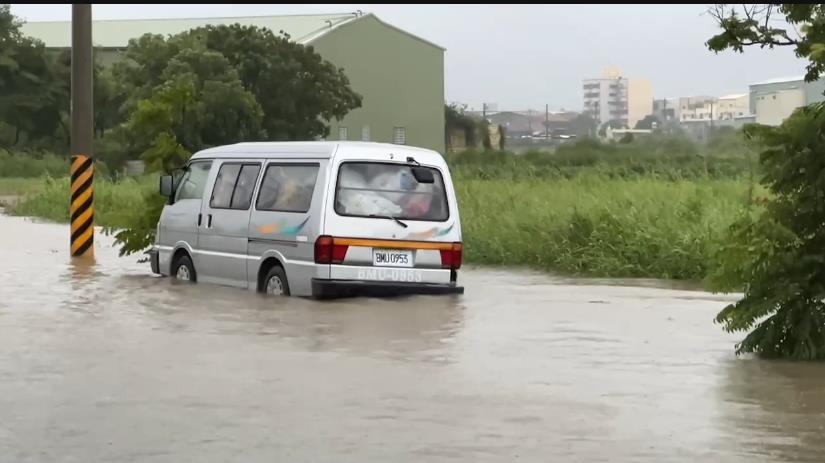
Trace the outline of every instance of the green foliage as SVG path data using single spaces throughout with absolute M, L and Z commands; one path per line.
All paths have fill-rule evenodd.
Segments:
M 737 346 L 737 353 L 755 353 L 761 356 L 809 360 L 825 360 L 825 250 L 825 160 L 825 138 L 821 129 L 825 123 L 825 106 L 816 104 L 796 111 L 777 128 L 752 126 L 745 132 L 765 144 L 766 149 L 759 155 L 763 180 L 772 194 L 761 202 L 764 211 L 760 214 L 747 211 L 731 227 L 725 243 L 715 257 L 717 266 L 708 279 L 713 288 L 722 292 L 745 288 L 744 297 L 719 313 L 716 319 L 728 332 L 751 331 Z M 752 45 L 762 47 L 793 46 L 797 56 L 808 59 L 806 81 L 813 81 L 820 77 L 825 67 L 825 10 L 818 4 L 772 4 L 732 6 L 720 4 L 710 10 L 722 31 L 705 44 L 714 52 L 730 49 L 739 52 Z M 799 30 L 800 34 L 792 34 L 780 23 Z
M 252 94 L 243 89 L 236 72 L 222 55 L 214 51 L 184 49 L 169 62 L 164 72 L 167 77 L 163 83 L 157 86 L 150 98 L 139 100 L 130 118 L 124 127 L 132 147 L 140 152 L 150 171 L 168 171 L 186 162 L 192 152 L 211 146 L 236 142 L 262 139 L 263 133 L 261 127 L 262 111 Z
M 608 127 L 612 129 L 622 129 L 627 128 L 625 123 L 618 119 L 612 119 L 605 122 L 600 125 L 598 131 L 598 135 L 605 138 Z
M 502 265 L 528 266 L 567 274 L 608 277 L 637 277 L 700 280 L 705 276 L 715 245 L 734 217 L 743 210 L 747 183 L 742 180 L 667 181 L 650 178 L 620 179 L 606 177 L 593 170 L 569 179 L 560 178 L 550 182 L 539 179 L 501 180 L 466 179 L 458 175 L 455 179 L 461 208 L 467 262 Z
M 790 46 L 794 48 L 796 56 L 808 59 L 806 81 L 815 81 L 825 70 L 825 10 L 821 4 L 746 4 L 740 5 L 717 4 L 708 11 L 715 20 L 721 31 L 706 42 L 706 46 L 716 53 L 729 49 L 742 53 L 745 47 L 754 46 L 773 48 L 777 46 Z
M 452 170 L 464 178 L 487 179 L 542 179 L 571 178 L 583 173 L 595 171 L 606 177 L 617 178 L 651 177 L 667 180 L 751 177 L 755 168 L 754 147 L 748 144 L 737 134 L 726 136 L 731 138 L 718 142 L 718 149 L 710 149 L 711 144 L 700 145 L 682 137 L 643 137 L 626 144 L 602 143 L 596 140 L 586 138 L 572 143 L 563 144 L 553 153 L 533 151 L 518 155 L 500 151 L 481 152 L 473 151 L 446 155 Z
M 0 177 L 0 196 L 20 196 L 37 191 L 42 183 L 42 178 L 38 178 L 28 177 L 24 178 L 8 177 Z
M 58 73 L 57 63 L 53 56 L 47 52 L 42 42 L 25 36 L 20 32 L 21 22 L 11 14 L 9 4 L 0 5 L 0 121 L 12 128 L 10 139 L 4 140 L 5 146 L 39 143 L 53 136 L 61 124 L 60 108 L 67 99 L 65 88 L 57 77 Z
M 745 286 L 745 295 L 740 301 L 725 308 L 716 318 L 729 332 L 753 329 L 737 347 L 737 353 L 754 352 L 766 357 L 780 357 L 806 360 L 825 359 L 825 229 L 822 225 L 825 214 L 825 137 L 821 129 L 825 123 L 825 108 L 821 103 L 798 110 L 778 128 L 754 127 L 749 130 L 767 145 L 760 157 L 764 173 L 764 180 L 773 197 L 765 201 L 765 212 L 757 216 L 745 215 L 732 226 L 728 244 L 722 248 L 718 257 L 719 267 L 710 280 L 716 290 L 735 290 Z
M 476 147 L 478 143 L 477 128 L 481 118 L 475 118 L 466 113 L 466 105 L 460 105 L 456 102 L 449 105 L 445 105 L 445 134 L 447 138 L 446 142 L 448 146 L 450 142 L 449 136 L 454 131 L 460 131 L 464 133 L 467 147 Z
M 206 48 L 221 53 L 238 72 L 243 88 L 253 94 L 263 111 L 262 126 L 270 140 L 301 140 L 325 137 L 329 134 L 329 128 L 325 121 L 340 120 L 351 110 L 360 107 L 362 97 L 350 88 L 348 79 L 342 70 L 324 59 L 310 46 L 304 46 L 291 41 L 287 35 L 276 36 L 270 29 L 234 24 L 227 26 L 205 26 L 182 34 L 180 40 L 195 40 L 204 44 Z
M 595 137 L 599 123 L 588 113 L 581 113 L 572 120 L 569 125 L 569 132 L 579 137 Z
M 658 129 L 661 127 L 661 121 L 656 116 L 652 115 L 648 115 L 641 119 L 635 124 L 634 129 L 638 129 L 649 130 L 653 129 L 654 123 Z
M 94 185 L 95 207 L 95 224 L 104 227 L 112 227 L 121 228 L 131 225 L 123 218 L 130 212 L 139 213 L 147 210 L 143 198 L 144 194 L 157 193 L 157 176 L 148 176 L 136 179 L 126 178 L 116 182 L 105 177 L 96 175 Z M 70 182 L 68 176 L 56 179 L 48 177 L 41 180 L 37 188 L 31 188 L 32 192 L 28 194 L 8 212 L 18 215 L 38 217 L 58 222 L 69 222 L 69 211 L 68 204 Z
M 113 234 L 115 238 L 115 243 L 120 245 L 119 255 L 124 256 L 145 250 L 154 243 L 158 221 L 166 202 L 164 197 L 160 196 L 155 188 L 147 188 L 142 191 L 139 204 L 136 208 L 128 209 L 121 209 L 113 213 L 111 220 L 112 226 L 103 228 L 105 233 Z
M 0 150 L 0 178 L 7 178 L 12 177 L 25 178 L 38 177 L 43 175 L 58 176 L 65 176 L 69 171 L 69 164 L 67 159 L 49 153 L 39 152 L 11 152 L 4 150 Z
M 726 139 L 715 142 L 726 149 L 723 153 L 710 152 L 707 147 L 679 137 L 646 137 L 627 144 L 609 144 L 590 139 L 562 145 L 555 153 L 531 152 L 519 155 L 498 151 L 483 152 L 469 151 L 447 156 L 462 209 L 462 222 L 468 262 L 503 265 L 526 265 L 570 274 L 611 277 L 646 277 L 700 280 L 706 277 L 729 226 L 748 211 L 753 196 L 751 146 L 738 134 L 725 134 Z

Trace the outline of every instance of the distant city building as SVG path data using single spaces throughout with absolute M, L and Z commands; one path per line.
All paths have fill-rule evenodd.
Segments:
M 664 99 L 653 100 L 653 110 L 652 114 L 661 121 L 671 121 L 679 119 L 679 103 L 678 98 L 664 98 Z
M 589 114 L 601 124 L 610 121 L 619 121 L 623 126 L 633 128 L 638 121 L 653 113 L 653 100 L 651 86 L 649 80 L 637 78 L 630 79 L 623 76 L 618 68 L 613 67 L 604 69 L 602 77 L 583 80 L 583 93 L 584 111 Z
M 825 80 L 820 80 L 808 83 L 801 77 L 781 78 L 773 79 L 756 83 L 750 85 L 749 100 L 750 112 L 754 114 L 756 123 L 775 126 L 780 124 L 797 108 L 825 100 Z
M 559 135 L 567 135 L 570 131 L 570 123 L 579 114 L 574 112 L 548 112 L 537 110 L 529 110 L 525 111 L 504 111 L 485 115 L 492 124 L 505 126 L 507 138 L 539 137 Z
M 748 123 L 754 122 L 755 118 L 749 111 L 749 94 L 734 94 L 718 97 L 705 95 L 654 100 L 654 115 L 664 122 L 672 121 L 677 122 L 682 131 L 691 138 L 698 141 L 706 141 L 711 137 L 715 130 L 724 127 L 739 128 Z
M 749 95 L 744 93 L 722 96 L 717 99 L 717 114 L 719 120 L 731 120 L 750 115 L 749 102 Z
M 689 97 L 682 97 L 678 98 L 678 121 L 704 120 L 718 119 L 715 107 L 716 97 L 712 96 L 693 96 Z

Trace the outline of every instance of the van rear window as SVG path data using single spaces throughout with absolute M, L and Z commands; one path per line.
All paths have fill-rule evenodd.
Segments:
M 432 172 L 433 183 L 419 183 L 412 170 L 413 166 L 405 164 L 369 162 L 347 162 L 340 165 L 336 190 L 335 210 L 339 215 L 360 217 L 381 216 L 388 216 L 406 220 L 436 221 L 443 222 L 449 218 L 449 212 L 443 179 L 440 172 L 432 168 L 423 168 Z

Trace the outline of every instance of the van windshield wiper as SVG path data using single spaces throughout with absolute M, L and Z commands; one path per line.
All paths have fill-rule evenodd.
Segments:
M 381 218 L 391 220 L 393 220 L 400 225 L 405 228 L 409 226 L 396 217 L 387 215 L 384 215 L 370 214 L 369 217 L 374 218 Z

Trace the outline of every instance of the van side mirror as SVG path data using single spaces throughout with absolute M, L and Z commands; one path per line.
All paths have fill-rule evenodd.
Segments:
M 159 188 L 159 193 L 163 196 L 167 197 L 171 200 L 174 192 L 173 181 L 173 177 L 170 175 L 164 175 L 160 177 Z

